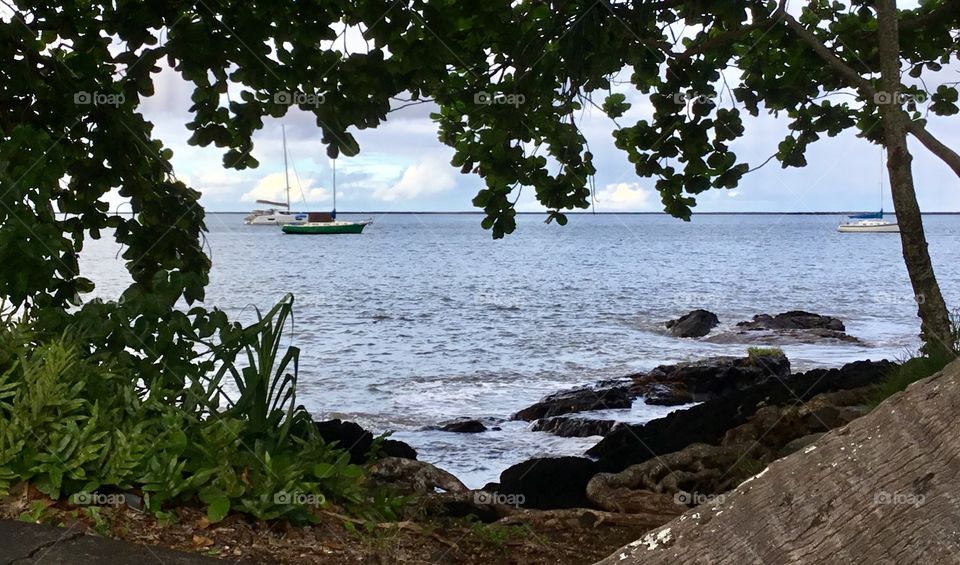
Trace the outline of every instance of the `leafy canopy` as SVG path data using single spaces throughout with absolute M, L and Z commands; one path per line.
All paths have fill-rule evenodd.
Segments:
M 428 0 L 389 3 L 360 0 L 243 2 L 162 0 L 70 3 L 12 0 L 0 28 L 0 295 L 54 330 L 74 319 L 67 312 L 93 285 L 79 274 L 77 257 L 86 239 L 113 230 L 133 280 L 120 305 L 85 304 L 79 313 L 102 327 L 100 346 L 120 356 L 133 345 L 148 379 L 156 366 L 184 368 L 193 361 L 181 335 L 207 336 L 230 326 L 222 313 L 195 308 L 186 315 L 173 309 L 179 300 L 202 301 L 210 263 L 202 248 L 203 214 L 197 191 L 178 181 L 170 165 L 171 154 L 139 111 L 142 98 L 153 95 L 156 75 L 166 64 L 193 86 L 190 143 L 222 148 L 225 168 L 256 167 L 251 137 L 267 118 L 281 118 L 294 105 L 313 114 L 329 156 L 357 154 L 356 130 L 375 127 L 387 119 L 393 99 L 434 100 L 440 140 L 456 150 L 452 163 L 486 182 L 473 203 L 487 212 L 482 224 L 498 238 L 516 229 L 513 202 L 518 187 L 532 187 L 552 218 L 564 223 L 563 210 L 588 207 L 594 159 L 576 120 L 585 107 L 597 107 L 617 122 L 625 119 L 630 88 L 647 97 L 653 109 L 645 117 L 612 128 L 617 147 L 624 151 L 641 177 L 655 178 L 666 212 L 688 219 L 697 195 L 709 189 L 735 187 L 750 168 L 730 148 L 746 133 L 743 114 L 785 113 L 791 129 L 774 153 L 783 166 L 804 166 L 806 148 L 817 139 L 851 129 L 875 142 L 880 139 L 879 101 L 855 77 L 877 90 L 876 16 L 869 2 L 809 1 L 795 17 L 776 2 L 755 0 L 720 2 L 664 0 L 646 2 L 572 1 L 467 2 Z M 931 0 L 900 14 L 903 65 L 915 79 L 928 78 L 957 55 L 960 12 L 950 0 Z M 927 112 L 949 116 L 958 113 L 956 83 L 933 85 L 922 102 L 919 87 L 903 88 L 912 120 L 921 128 Z M 370 48 L 356 54 L 339 47 L 344 25 L 362 30 Z M 133 216 L 111 213 L 101 198 L 112 189 L 129 199 Z M 843 75 L 801 36 L 809 33 L 857 76 Z M 825 96 L 853 90 L 857 99 Z

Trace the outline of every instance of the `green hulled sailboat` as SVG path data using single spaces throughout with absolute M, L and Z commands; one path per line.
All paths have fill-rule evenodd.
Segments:
M 336 161 L 333 160 L 333 212 L 325 213 L 312 212 L 307 214 L 307 222 L 296 225 L 282 225 L 282 232 L 289 234 L 319 235 L 324 234 L 360 234 L 366 225 L 370 224 L 372 220 L 364 220 L 355 222 L 349 221 L 340 221 L 336 219 Z
M 357 234 L 361 233 L 366 225 L 370 223 L 369 221 L 349 222 L 343 221 L 313 222 L 297 225 L 283 225 L 282 232 L 289 234 Z

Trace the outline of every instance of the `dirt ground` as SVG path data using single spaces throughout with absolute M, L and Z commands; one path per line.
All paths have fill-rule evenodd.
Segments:
M 159 546 L 223 559 L 229 562 L 303 564 L 369 563 L 374 564 L 586 564 L 602 559 L 624 544 L 641 537 L 644 529 L 604 524 L 574 528 L 546 523 L 513 525 L 484 524 L 471 519 L 436 519 L 372 524 L 349 518 L 330 508 L 318 511 L 319 523 L 308 526 L 294 526 L 285 521 L 259 522 L 234 514 L 218 524 L 209 524 L 201 508 L 179 507 L 163 519 L 123 506 L 77 507 L 63 502 L 55 504 L 39 492 L 12 492 L 0 505 L 0 518 L 27 521 L 81 529 L 86 532 L 149 546 Z

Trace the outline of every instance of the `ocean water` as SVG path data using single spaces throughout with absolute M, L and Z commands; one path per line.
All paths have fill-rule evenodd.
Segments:
M 743 354 L 747 345 L 672 338 L 663 328 L 663 322 L 701 306 L 718 314 L 722 330 L 756 314 L 801 309 L 839 317 L 864 344 L 830 343 L 782 346 L 797 370 L 837 365 L 857 359 L 895 358 L 918 346 L 916 309 L 896 234 L 841 234 L 835 231 L 840 216 L 697 216 L 689 223 L 658 215 L 576 215 L 565 227 L 544 224 L 540 215 L 519 216 L 517 232 L 496 242 L 479 226 L 480 215 L 381 215 L 359 236 L 289 236 L 272 227 L 244 226 L 239 214 L 210 214 L 207 219 L 213 267 L 206 305 L 220 307 L 238 319 L 251 320 L 253 304 L 266 309 L 288 292 L 295 294 L 295 323 L 286 336 L 302 350 L 298 399 L 318 418 L 343 417 L 411 443 L 424 459 L 452 472 L 474 488 L 496 479 L 504 468 L 537 455 L 580 454 L 599 438 L 566 439 L 528 430 L 525 422 L 503 422 L 501 430 L 469 435 L 422 430 L 427 426 L 458 417 L 503 418 L 559 389 L 648 369 L 660 364 L 723 354 Z M 948 304 L 960 305 L 960 216 L 927 216 L 924 220 L 935 268 Z M 114 299 L 130 281 L 112 241 L 90 241 L 81 258 L 81 271 L 98 285 L 95 296 Z M 639 423 L 666 414 L 669 409 L 638 404 L 614 416 Z

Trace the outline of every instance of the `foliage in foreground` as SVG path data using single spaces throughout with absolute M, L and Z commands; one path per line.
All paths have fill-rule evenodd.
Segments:
M 219 369 L 207 382 L 197 382 L 176 403 L 150 391 L 142 379 L 108 357 L 92 354 L 85 336 L 77 331 L 46 338 L 27 325 L 6 323 L 0 329 L 0 486 L 0 494 L 24 480 L 54 499 L 68 498 L 76 504 L 93 503 L 113 493 L 134 492 L 142 494 L 145 508 L 156 513 L 176 504 L 205 504 L 211 522 L 219 521 L 232 509 L 260 519 L 287 518 L 299 523 L 310 519 L 314 509 L 325 506 L 329 499 L 357 510 L 369 500 L 362 467 L 349 464 L 349 454 L 326 445 L 315 433 L 308 414 L 295 404 L 297 349 L 291 348 L 279 358 L 280 337 L 293 300 L 288 298 L 239 334 L 241 340 L 217 346 Z M 220 409 L 222 379 L 228 374 L 234 376 L 235 401 Z M 247 357 L 246 365 L 238 369 L 232 358 L 242 351 Z M 379 507 L 388 513 L 389 502 L 379 498 Z
M 879 386 L 873 398 L 873 404 L 877 405 L 887 398 L 906 389 L 909 385 L 919 380 L 929 377 L 938 372 L 960 356 L 960 312 L 955 312 L 951 317 L 951 332 L 953 340 L 938 352 L 926 353 L 922 351 L 906 356 L 890 374 Z

